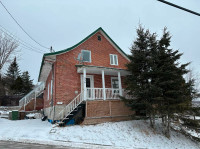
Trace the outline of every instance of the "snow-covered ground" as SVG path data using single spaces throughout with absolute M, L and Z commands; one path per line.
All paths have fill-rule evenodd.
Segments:
M 0 118 L 8 118 L 9 114 L 9 111 L 1 111 L 0 109 Z
M 75 147 L 98 148 L 100 147 L 95 146 L 91 146 L 91 144 L 97 144 L 104 145 L 99 148 L 138 148 L 159 149 L 196 149 L 200 149 L 200 145 L 197 144 L 182 135 L 172 131 L 171 135 L 171 139 L 164 137 L 160 131 L 161 129 L 159 123 L 156 130 L 152 130 L 149 126 L 146 121 L 140 120 L 109 123 L 105 123 L 96 125 L 82 126 L 78 125 L 74 126 L 62 127 L 55 127 L 55 129 L 52 129 L 53 125 L 52 125 L 46 121 L 42 122 L 41 120 L 37 119 L 33 119 L 13 121 L 5 119 L 0 119 L 0 140 L 8 140 L 26 142 L 30 142 L 46 144 L 52 144 L 72 146 Z

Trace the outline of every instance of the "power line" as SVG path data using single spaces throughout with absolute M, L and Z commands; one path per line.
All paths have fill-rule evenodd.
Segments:
M 25 46 L 21 45 L 21 47 L 27 49 L 27 50 L 35 52 L 43 55 L 43 53 L 35 50 L 32 50 L 28 48 Z
M 46 52 L 46 51 L 37 48 L 33 46 L 32 45 L 24 41 L 18 37 L 10 32 L 2 26 L 0 25 L 0 26 L 2 29 L 0 29 L 2 31 L 11 37 L 15 37 L 18 41 L 21 41 L 20 43 L 22 42 L 27 45 L 27 47 L 31 48 L 31 49 L 37 49 L 38 51 Z M 6 30 L 4 31 L 4 30 Z M 3 30 L 2 30 L 3 29 Z M 29 46 L 30 46 L 30 47 Z
M 10 37 L 17 42 L 19 42 L 24 46 L 22 47 L 29 50 L 32 51 L 42 54 L 44 54 L 42 52 L 34 49 L 30 47 L 29 47 L 25 44 L 19 40 L 17 40 L 12 36 L 11 35 L 0 28 L 0 30 Z M 20 44 L 20 46 L 21 46 L 21 45 Z
M 36 43 L 39 45 L 44 48 L 48 49 L 50 49 L 44 46 L 38 42 L 28 34 L 18 22 L 12 15 L 1 1 L 0 2 L 1 4 L 7 12 L 15 22 L 22 30 L 26 35 Z
M 7 33 L 1 29 L 0 30 L 2 31 L 7 35 L 17 42 L 20 42 L 22 44 L 19 46 L 23 45 L 23 48 L 27 49 L 31 51 L 32 51 L 43 54 L 43 53 L 39 51 L 29 47 L 19 40 L 17 40 Z
M 177 8 L 185 11 L 191 13 L 195 15 L 200 16 L 200 14 L 198 13 L 183 7 L 177 5 L 164 0 L 157 0 L 161 2 L 169 5 Z

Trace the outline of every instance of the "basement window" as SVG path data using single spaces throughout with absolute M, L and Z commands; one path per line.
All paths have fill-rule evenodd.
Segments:
M 91 51 L 87 50 L 82 50 L 81 52 L 82 54 L 83 62 L 91 62 Z
M 113 54 L 110 54 L 110 65 L 118 65 L 118 59 L 117 55 Z

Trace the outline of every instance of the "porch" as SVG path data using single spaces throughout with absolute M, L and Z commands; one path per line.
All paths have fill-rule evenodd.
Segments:
M 77 69 L 77 72 L 80 74 L 81 78 L 81 89 L 83 94 L 82 95 L 84 100 L 103 100 L 120 99 L 120 96 L 124 96 L 127 97 L 126 91 L 122 88 L 123 81 L 122 81 L 124 77 L 125 76 L 129 74 L 129 72 L 123 69 L 112 68 L 106 67 L 102 67 L 83 65 L 76 65 Z

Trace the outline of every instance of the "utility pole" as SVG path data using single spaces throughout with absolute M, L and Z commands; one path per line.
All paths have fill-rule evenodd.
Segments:
M 52 45 L 50 48 L 50 53 L 52 53 L 53 52 Z

